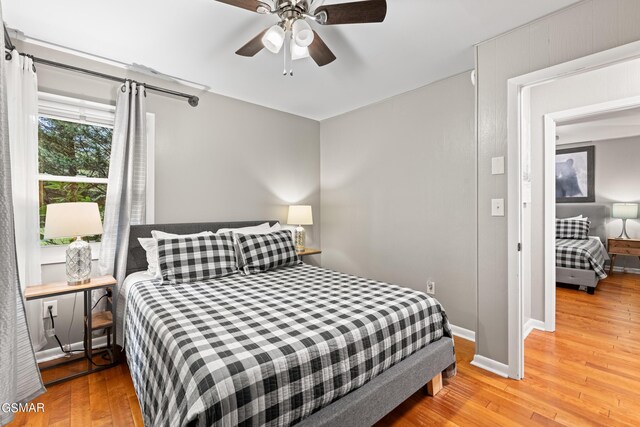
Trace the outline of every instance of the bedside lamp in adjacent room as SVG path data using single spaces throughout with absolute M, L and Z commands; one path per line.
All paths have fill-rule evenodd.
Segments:
M 68 285 L 78 285 L 88 283 L 90 279 L 92 257 L 90 244 L 82 239 L 83 236 L 99 235 L 103 233 L 103 229 L 97 203 L 74 202 L 76 203 L 63 203 L 47 205 L 44 239 L 75 238 L 66 250 L 66 267 Z
M 292 225 L 297 225 L 294 239 L 297 252 L 303 252 L 305 248 L 305 231 L 303 225 L 313 225 L 312 212 L 312 207 L 308 205 L 293 205 L 289 207 L 287 224 Z
M 623 219 L 623 226 L 621 234 L 617 238 L 629 239 L 626 229 L 626 223 L 627 219 L 634 219 L 638 218 L 638 203 L 614 203 L 612 210 L 612 218 Z

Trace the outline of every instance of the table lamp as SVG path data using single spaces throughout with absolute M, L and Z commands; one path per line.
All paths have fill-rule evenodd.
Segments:
M 623 225 L 621 234 L 617 238 L 629 239 L 626 229 L 626 223 L 627 219 L 634 219 L 638 217 L 638 203 L 614 203 L 612 210 L 612 218 L 623 219 Z
M 63 203 L 47 205 L 44 236 L 45 239 L 66 238 L 75 238 L 66 251 L 66 270 L 68 285 L 79 285 L 88 283 L 90 279 L 92 257 L 90 244 L 82 239 L 83 236 L 99 235 L 103 233 L 103 229 L 97 203 L 73 202 L 75 203 Z
M 295 232 L 294 239 L 297 252 L 303 252 L 305 248 L 305 231 L 303 225 L 313 225 L 312 212 L 312 207 L 308 205 L 291 205 L 289 207 L 287 224 L 292 225 L 297 225 Z

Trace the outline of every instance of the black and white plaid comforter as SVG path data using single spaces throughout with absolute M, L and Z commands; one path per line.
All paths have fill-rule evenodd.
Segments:
M 237 275 L 184 285 L 162 285 L 159 280 L 144 281 L 133 286 L 128 295 L 125 329 L 125 343 L 128 361 L 146 426 L 217 425 L 291 425 L 357 388 L 393 365 L 434 341 L 451 334 L 446 314 L 436 300 L 423 293 L 307 265 L 299 265 L 248 276 Z
M 604 267 L 607 256 L 599 239 L 556 239 L 556 266 L 561 267 L 588 270 L 594 270 L 598 279 L 602 280 L 607 277 Z

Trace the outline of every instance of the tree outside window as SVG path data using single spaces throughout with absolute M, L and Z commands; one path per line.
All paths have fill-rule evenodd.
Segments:
M 111 127 L 65 120 L 41 115 L 39 119 L 39 148 L 38 153 L 39 179 L 40 233 L 42 245 L 68 244 L 72 239 L 59 239 L 47 240 L 43 239 L 46 210 L 46 205 L 55 203 L 74 202 L 97 202 L 99 207 L 101 216 L 103 220 L 109 169 L 109 163 L 113 131 Z M 86 240 L 96 242 L 100 241 L 100 236 L 88 236 Z

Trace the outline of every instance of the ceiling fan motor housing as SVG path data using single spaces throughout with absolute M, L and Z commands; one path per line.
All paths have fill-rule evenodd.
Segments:
M 293 24 L 296 20 L 300 19 L 304 19 L 306 14 L 308 10 L 308 5 L 306 1 L 307 0 L 297 3 L 293 1 L 284 0 L 286 1 L 281 1 L 278 5 L 277 13 L 280 18 L 286 29 L 290 31 Z

